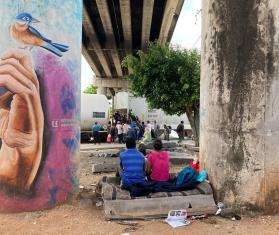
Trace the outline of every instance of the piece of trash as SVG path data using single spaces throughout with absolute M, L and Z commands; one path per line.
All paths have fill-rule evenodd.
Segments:
M 164 220 L 168 223 L 168 224 L 174 228 L 175 228 L 188 225 L 191 223 L 189 222 L 191 221 L 187 220 L 187 211 L 183 209 L 184 210 L 173 210 L 169 211 L 167 219 Z
M 198 220 L 207 218 L 209 216 L 206 214 L 203 214 L 199 215 L 194 215 L 188 218 L 191 220 Z
M 221 214 L 222 211 L 225 207 L 224 203 L 220 202 L 218 202 L 217 205 L 218 210 L 216 211 L 215 215 L 217 215 Z
M 129 235 L 129 232 L 135 232 L 135 231 L 143 229 L 143 225 L 136 224 L 138 225 L 132 225 L 128 227 L 123 230 L 123 233 L 128 233 Z
M 101 201 L 96 202 L 95 206 L 96 204 L 96 207 L 102 207 L 103 205 L 103 201 L 99 200 Z
M 237 220 L 241 220 L 241 217 L 240 216 L 235 214 L 235 215 L 230 219 L 234 221 Z
M 137 226 L 138 224 L 138 222 L 134 221 L 118 221 L 117 223 L 121 225 L 122 225 Z

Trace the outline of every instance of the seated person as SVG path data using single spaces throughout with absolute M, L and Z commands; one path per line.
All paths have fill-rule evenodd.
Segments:
M 153 144 L 154 149 L 149 155 L 148 153 L 147 169 L 147 173 L 151 175 L 150 176 L 151 181 L 160 181 L 160 182 L 169 180 L 169 155 L 166 151 L 162 151 L 162 149 L 163 145 L 161 140 L 160 139 L 156 139 Z
M 134 185 L 137 184 L 142 184 L 146 183 L 145 168 L 145 159 L 143 155 L 136 148 L 136 141 L 133 137 L 127 136 L 126 141 L 126 146 L 127 150 L 120 153 L 120 165 L 122 172 L 120 173 L 121 175 L 122 187 L 125 189 L 129 189 L 129 187 Z

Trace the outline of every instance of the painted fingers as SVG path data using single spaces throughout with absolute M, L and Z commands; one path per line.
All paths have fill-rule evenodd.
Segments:
M 32 94 L 35 90 L 39 91 L 39 86 L 37 78 L 33 68 L 33 64 L 29 53 L 23 50 L 12 50 L 7 52 L 1 56 L 0 65 L 0 75 L 1 77 L 0 82 L 0 86 L 4 86 L 13 93 L 20 94 L 24 93 L 27 94 Z M 14 85 L 11 85 L 10 79 L 12 81 Z

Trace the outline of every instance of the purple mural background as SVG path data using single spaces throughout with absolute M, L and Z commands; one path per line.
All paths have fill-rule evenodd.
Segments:
M 68 6 L 68 12 L 59 19 L 62 21 L 72 15 L 71 21 L 66 24 L 61 23 L 59 27 L 56 28 L 51 36 L 68 44 L 70 50 L 61 58 L 45 50 L 38 48 L 32 50 L 32 58 L 34 62 L 34 66 L 40 85 L 40 94 L 44 117 L 43 151 L 40 166 L 34 182 L 29 192 L 24 194 L 9 190 L 10 191 L 0 189 L 0 211 L 8 212 L 32 211 L 50 208 L 69 199 L 73 194 L 78 185 L 76 174 L 77 159 L 79 148 L 80 129 L 79 125 L 80 99 L 80 72 L 81 50 L 81 25 L 82 17 L 81 13 L 82 5 L 81 1 L 69 0 L 64 6 Z M 53 7 L 62 7 L 62 0 L 56 1 L 51 1 L 26 1 L 23 6 L 32 9 L 35 3 L 42 2 L 48 5 L 45 9 L 41 7 L 40 11 L 37 15 L 48 14 L 47 11 Z M 12 15 L 12 3 L 7 3 L 6 6 Z M 68 28 L 72 26 L 74 21 L 76 28 L 74 33 Z M 36 14 L 36 9 L 33 9 L 33 16 Z M 47 30 L 47 24 L 41 28 Z M 60 20 L 56 18 L 56 25 Z M 4 45 L 0 39 L 0 44 Z

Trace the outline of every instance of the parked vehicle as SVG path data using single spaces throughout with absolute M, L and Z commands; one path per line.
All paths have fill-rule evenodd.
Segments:
M 132 113 L 139 117 L 140 120 L 145 122 L 148 120 L 152 123 L 155 121 L 159 124 L 162 129 L 164 124 L 170 126 L 174 131 L 182 119 L 184 122 L 185 129 L 191 129 L 186 114 L 180 116 L 174 115 L 166 115 L 162 110 L 158 109 L 149 109 L 146 101 L 144 98 L 136 97 L 132 96 L 130 93 L 126 92 L 120 92 L 116 94 L 114 102 L 115 102 L 115 110 L 121 110 L 123 113 L 125 109 L 127 114 L 130 109 Z
M 108 124 L 109 118 L 109 111 L 110 105 L 109 101 L 105 95 L 93 94 L 88 94 L 82 93 L 81 96 L 81 139 L 82 141 L 89 140 L 91 136 L 91 129 L 92 125 L 96 122 L 104 126 Z

